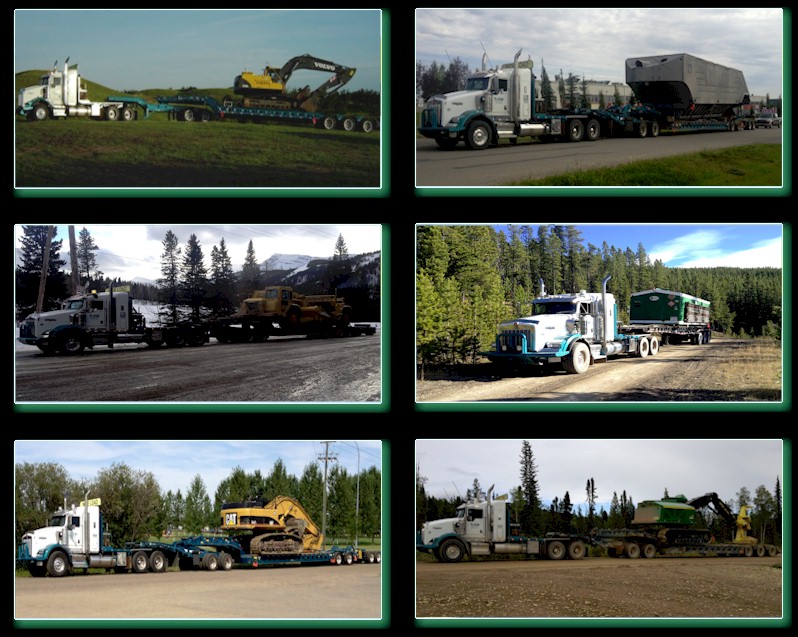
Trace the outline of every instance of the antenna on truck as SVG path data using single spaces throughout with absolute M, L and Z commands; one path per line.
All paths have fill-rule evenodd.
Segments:
M 483 48 L 484 56 L 485 57 L 486 57 L 491 67 L 493 66 L 482 42 L 480 42 L 481 47 Z M 483 71 L 484 69 L 484 57 L 483 59 Z

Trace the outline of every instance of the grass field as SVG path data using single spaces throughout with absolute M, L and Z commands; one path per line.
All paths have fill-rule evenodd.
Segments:
M 17 120 L 15 131 L 16 150 L 15 183 L 16 187 L 79 188 L 376 188 L 381 186 L 380 133 L 317 130 L 311 124 L 269 123 L 264 124 L 214 121 L 205 123 L 169 121 L 161 116 L 130 122 L 113 122 L 79 119 L 32 122 Z

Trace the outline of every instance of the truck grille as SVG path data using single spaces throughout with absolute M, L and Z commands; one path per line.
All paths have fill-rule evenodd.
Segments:
M 427 128 L 436 128 L 442 125 L 441 119 L 442 113 L 442 102 L 438 101 L 429 101 L 426 108 L 422 113 L 422 127 Z
M 34 337 L 35 335 L 34 320 L 25 320 L 20 327 L 20 337 Z
M 499 343 L 499 351 L 516 352 L 527 352 L 534 351 L 534 330 L 504 330 L 498 335 Z

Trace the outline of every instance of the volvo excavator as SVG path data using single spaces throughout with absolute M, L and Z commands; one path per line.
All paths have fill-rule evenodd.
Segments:
M 260 499 L 242 502 L 224 503 L 221 507 L 221 524 L 224 529 L 233 532 L 230 537 L 241 544 L 244 551 L 253 555 L 296 555 L 321 549 L 324 541 L 321 531 L 298 501 L 288 496 L 278 496 L 267 503 Z
M 356 69 L 318 58 L 307 53 L 291 59 L 280 68 L 272 67 L 267 65 L 261 75 L 245 71 L 234 79 L 234 94 L 242 96 L 241 106 L 249 108 L 300 109 L 308 112 L 319 111 L 319 100 L 329 93 L 335 92 L 351 80 L 355 73 Z M 308 85 L 292 96 L 287 92 L 286 85 L 294 72 L 305 69 L 333 73 L 325 82 L 313 91 Z M 233 98 L 225 97 L 224 102 L 227 107 L 233 105 Z

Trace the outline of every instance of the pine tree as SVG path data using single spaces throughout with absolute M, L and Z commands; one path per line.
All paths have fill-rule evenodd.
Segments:
M 242 286 L 240 290 L 247 297 L 260 287 L 261 283 L 261 273 L 260 266 L 256 258 L 252 240 L 250 240 L 247 249 L 242 271 L 241 282 Z
M 524 439 L 522 443 L 521 466 L 521 488 L 523 492 L 525 504 L 521 516 L 522 531 L 530 535 L 538 535 L 541 531 L 541 526 L 539 486 L 537 479 L 537 469 L 530 443 Z
M 224 238 L 222 238 L 218 247 L 213 246 L 211 253 L 211 273 L 210 277 L 211 291 L 210 307 L 215 315 L 223 316 L 231 314 L 234 310 L 233 300 L 235 296 L 235 278 L 231 261 Z
M 168 230 L 162 243 L 164 251 L 161 256 L 161 269 L 162 277 L 158 279 L 159 299 L 160 303 L 159 316 L 162 322 L 177 323 L 180 319 L 179 307 L 180 273 L 179 258 L 181 254 L 181 249 L 178 244 L 178 238 L 172 231 Z
M 204 257 L 200 243 L 195 234 L 191 234 L 185 249 L 181 270 L 181 294 L 186 304 L 190 306 L 192 320 L 200 321 L 200 310 L 207 294 L 207 270 L 204 264 Z
M 351 276 L 352 272 L 352 264 L 346 244 L 342 234 L 339 234 L 334 250 L 329 269 L 329 294 L 336 294 L 338 288 L 343 286 Z
M 89 231 L 84 227 L 79 233 L 76 247 L 79 277 L 83 281 L 86 288 L 90 288 L 93 281 L 101 278 L 104 274 L 97 269 L 96 253 L 99 249 Z
M 36 310 L 39 287 L 48 231 L 48 226 L 23 226 L 23 235 L 20 240 L 22 244 L 20 265 L 16 268 L 15 275 L 16 288 L 15 299 L 18 320 L 21 320 Z M 60 304 L 68 295 L 67 280 L 61 269 L 67 263 L 59 258 L 62 240 L 55 240 L 58 228 L 54 228 L 50 246 L 49 257 L 42 311 L 48 311 L 59 308 Z

